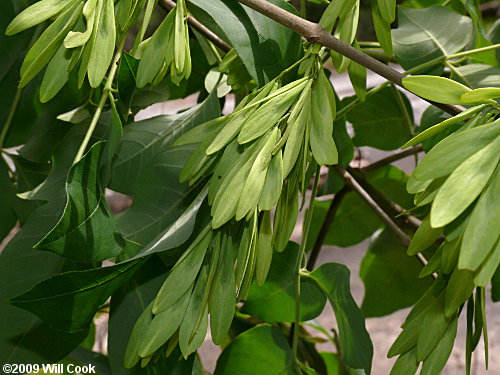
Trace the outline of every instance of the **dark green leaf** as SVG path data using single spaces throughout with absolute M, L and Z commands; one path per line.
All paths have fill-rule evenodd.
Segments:
M 77 261 L 93 262 L 106 260 L 119 254 L 124 246 L 124 241 L 109 210 L 99 183 L 98 168 L 101 154 L 104 144 L 98 142 L 91 149 L 70 171 L 65 185 L 67 200 L 63 215 L 55 226 L 35 247 L 43 250 L 55 252 L 64 257 Z
M 99 307 L 142 266 L 145 260 L 136 260 L 131 262 L 123 263 L 108 267 L 93 269 L 85 271 L 76 271 L 59 274 L 41 282 L 25 293 L 9 300 L 14 305 L 20 307 L 37 315 L 45 322 L 61 330 L 72 332 L 83 330 L 89 325 Z
M 17 220 L 14 208 L 16 198 L 15 193 L 15 188 L 9 176 L 8 168 L 6 163 L 0 155 L 0 208 L 1 206 L 0 215 L 0 243 L 11 230 L 17 221 Z
M 402 308 L 413 305 L 430 286 L 432 282 L 430 276 L 419 280 L 418 275 L 422 268 L 422 264 L 414 257 L 409 257 L 403 247 L 390 231 L 384 230 L 375 234 L 371 240 L 370 244 L 361 264 L 360 276 L 365 286 L 365 294 L 361 307 L 366 317 L 374 317 L 387 315 Z
M 57 201 L 46 205 L 33 212 L 31 216 L 21 230 L 0 254 L 0 318 L 3 327 L 0 331 L 0 363 L 52 363 L 61 359 L 77 346 L 85 337 L 87 333 L 85 331 L 73 334 L 57 330 L 42 322 L 32 314 L 8 304 L 7 300 L 31 288 L 37 283 L 58 272 L 64 265 L 64 260 L 55 254 L 33 250 L 33 246 L 55 223 L 62 210 L 62 203 Z M 47 345 L 48 341 L 52 345 Z
M 310 277 L 316 282 L 328 298 L 334 311 L 339 331 L 339 336 L 340 348 L 344 360 L 346 364 L 355 369 L 364 369 L 366 374 L 370 374 L 373 354 L 373 346 L 369 335 L 365 326 L 365 320 L 363 314 L 356 304 L 350 292 L 350 272 L 348 268 L 343 265 L 335 263 L 326 263 L 321 266 L 310 273 Z
M 347 114 L 347 120 L 352 123 L 355 135 L 353 141 L 355 146 L 369 146 L 384 150 L 392 150 L 401 147 L 409 138 L 409 132 L 395 94 L 391 88 L 387 87 L 368 97 L 365 102 L 358 105 L 355 111 L 352 111 Z M 413 113 L 409 102 L 405 95 L 401 93 L 411 119 L 413 118 Z M 343 100 L 344 106 L 353 101 L 356 97 L 350 97 Z
M 255 11 L 231 0 L 188 0 L 188 7 L 190 11 L 213 31 L 229 43 L 238 53 L 253 79 L 261 86 L 268 82 L 297 60 L 301 47 L 300 36 L 289 29 L 275 22 Z M 293 7 L 282 0 L 272 0 L 271 2 L 290 12 L 295 13 Z
M 259 286 L 254 282 L 251 287 L 249 295 L 241 311 L 252 315 L 270 323 L 277 322 L 293 322 L 295 319 L 295 310 L 294 287 L 293 289 L 295 261 L 299 250 L 299 246 L 290 241 L 284 251 L 280 253 L 274 253 L 271 266 L 266 281 L 263 286 Z M 326 300 L 321 291 L 312 280 L 305 278 L 301 278 L 301 320 L 304 321 L 313 319 L 319 315 L 324 307 Z
M 286 338 L 277 327 L 263 325 L 251 329 L 241 334 L 229 345 L 224 350 L 218 360 L 214 375 L 294 375 L 292 356 L 291 350 Z
M 392 32 L 394 43 L 394 56 L 404 69 L 409 69 L 436 58 L 449 55 L 457 52 L 466 46 L 472 35 L 472 22 L 470 18 L 461 15 L 447 8 L 439 6 L 432 6 L 421 9 L 404 8 L 400 7 L 398 11 L 398 21 L 399 27 Z M 438 73 L 442 72 L 442 66 L 438 66 L 438 68 L 434 67 L 424 72 Z
M 456 68 L 456 72 L 453 74 L 453 78 L 463 83 L 472 88 L 491 87 L 500 87 L 500 69 L 496 67 L 492 67 L 487 65 L 481 64 L 469 64 Z

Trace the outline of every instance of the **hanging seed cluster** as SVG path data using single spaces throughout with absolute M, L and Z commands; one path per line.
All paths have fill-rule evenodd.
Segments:
M 433 285 L 414 306 L 402 328 L 402 332 L 389 351 L 389 356 L 400 355 L 391 373 L 405 373 L 409 369 L 416 373 L 419 363 L 423 361 L 422 374 L 436 374 L 443 368 L 451 352 L 456 335 L 458 318 L 463 304 L 467 301 L 467 343 L 469 356 L 476 347 L 482 332 L 486 330 L 485 311 L 485 288 L 492 278 L 500 262 L 500 206 L 497 198 L 500 191 L 500 120 L 495 120 L 499 112 L 497 108 L 485 104 L 472 108 L 459 115 L 421 133 L 420 141 L 466 118 L 470 118 L 463 127 L 434 146 L 418 165 L 408 182 L 407 190 L 415 195 L 415 206 L 420 207 L 430 207 L 430 212 L 418 229 L 408 250 L 408 255 L 414 255 L 425 250 L 441 238 L 445 238 L 420 274 L 421 278 L 433 274 L 438 275 Z M 483 101 L 488 101 L 490 97 L 482 97 Z
M 264 283 L 271 263 L 273 251 L 283 251 L 295 227 L 299 206 L 299 190 L 305 190 L 309 183 L 306 172 L 312 165 L 337 163 L 338 157 L 332 134 L 335 115 L 335 98 L 333 89 L 322 69 L 320 56 L 316 53 L 305 58 L 299 70 L 305 77 L 284 85 L 282 83 L 283 74 L 243 99 L 232 114 L 202 124 L 179 138 L 177 145 L 199 143 L 198 147 L 186 163 L 181 173 L 181 180 L 193 184 L 202 179 L 209 178 L 208 191 L 208 202 L 211 207 L 211 222 L 176 263 L 154 301 L 137 322 L 129 343 L 126 366 L 131 367 L 140 360 L 145 364 L 156 353 L 172 348 L 178 343 L 185 358 L 200 346 L 207 330 L 209 313 L 213 342 L 220 344 L 228 331 L 234 314 L 235 302 L 246 299 L 250 286 L 255 279 L 260 286 Z M 276 207 L 273 224 L 270 212 Z
M 140 49 L 142 53 L 136 79 L 137 87 L 141 88 L 150 83 L 155 85 L 161 82 L 169 72 L 172 82 L 178 85 L 183 79 L 188 79 L 191 74 L 191 62 L 189 38 L 189 30 L 187 24 L 187 12 L 185 0 L 179 0 L 174 10 L 170 12 L 150 38 L 141 43 Z

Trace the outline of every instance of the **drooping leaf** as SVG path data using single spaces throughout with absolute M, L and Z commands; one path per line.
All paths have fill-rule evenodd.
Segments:
M 365 320 L 363 314 L 356 304 L 350 292 L 350 272 L 348 268 L 343 265 L 336 263 L 326 263 L 316 269 L 310 273 L 310 277 L 315 281 L 325 294 L 329 300 L 333 308 L 339 330 L 339 338 L 340 346 L 343 358 L 346 364 L 355 369 L 364 369 L 366 374 L 370 374 L 373 354 L 373 346 L 369 335 L 365 326 Z
M 42 250 L 52 251 L 62 256 L 73 260 L 91 262 L 102 261 L 117 255 L 122 251 L 124 241 L 113 218 L 105 200 L 104 195 L 100 187 L 98 171 L 100 157 L 104 144 L 98 142 L 90 150 L 78 163 L 73 166 L 69 173 L 67 182 L 65 187 L 67 196 L 66 206 L 62 216 L 57 224 L 35 247 Z
M 141 259 L 130 262 L 123 263 L 108 267 L 92 269 L 85 271 L 73 271 L 59 274 L 41 282 L 25 293 L 9 300 L 13 305 L 20 307 L 37 315 L 45 322 L 59 329 L 70 332 L 75 332 L 85 329 L 90 323 L 99 307 L 142 266 L 145 260 Z
M 360 276 L 365 286 L 365 294 L 361 308 L 366 317 L 384 316 L 402 308 L 412 306 L 430 286 L 433 280 L 429 277 L 419 280 L 418 275 L 423 266 L 416 258 L 406 255 L 405 249 L 387 229 L 375 234 L 372 238 L 366 254 L 363 259 L 360 270 Z
M 214 375 L 292 375 L 296 373 L 293 368 L 292 353 L 286 338 L 277 327 L 263 325 L 251 329 L 241 334 L 229 345 L 224 350 L 218 359 Z M 244 367 L 241 363 L 245 363 Z
M 29 312 L 8 304 L 7 300 L 31 288 L 37 283 L 58 272 L 64 265 L 64 260 L 55 254 L 33 249 L 33 245 L 55 224 L 62 210 L 61 202 L 56 201 L 41 207 L 33 212 L 20 231 L 0 254 L 0 318 L 2 322 L 2 328 L 0 332 L 0 363 L 8 363 L 12 361 L 16 363 L 52 363 L 61 359 L 75 348 L 88 334 L 84 331 L 72 334 L 54 329 Z M 50 347 L 47 342 L 51 343 Z
M 261 286 L 254 282 L 251 287 L 246 302 L 241 311 L 250 314 L 263 320 L 271 323 L 278 322 L 293 322 L 295 318 L 295 312 L 294 308 L 295 304 L 293 283 L 295 271 L 294 270 L 296 257 L 298 256 L 299 246 L 293 242 L 289 242 L 285 250 L 280 253 L 274 253 L 270 269 L 265 283 Z M 326 300 L 321 291 L 311 279 L 301 277 L 301 320 L 305 321 L 313 319 L 319 315 L 324 307 Z

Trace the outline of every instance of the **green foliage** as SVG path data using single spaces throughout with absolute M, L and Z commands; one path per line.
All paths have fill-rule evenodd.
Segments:
M 412 307 L 388 355 L 398 357 L 390 374 L 438 374 L 444 367 L 453 348 L 460 314 L 466 314 L 466 373 L 470 373 L 472 354 L 483 335 L 487 357 L 486 288 L 491 287 L 492 301 L 500 301 L 500 158 L 498 24 L 489 29 L 477 2 L 409 1 L 397 8 L 395 0 L 372 0 L 371 11 L 376 41 L 365 41 L 358 27 L 368 5 L 355 0 L 301 2 L 300 10 L 284 0 L 262 2 L 225 0 L 180 0 L 160 3 L 169 11 L 157 10 L 157 0 L 7 0 L 1 11 L 0 62 L 0 237 L 6 247 L 0 252 L 0 363 L 94 364 L 100 374 L 136 375 L 149 374 L 207 375 L 197 351 L 210 331 L 212 341 L 222 349 L 214 374 L 324 375 L 372 373 L 373 348 L 364 320 Z M 366 292 L 360 309 L 351 295 L 350 269 L 336 262 L 315 266 L 322 245 L 351 246 L 371 238 L 359 270 Z M 198 102 L 174 114 L 146 118 L 138 111 L 174 98 Z M 107 355 L 91 351 L 97 338 L 95 318 L 109 313 Z M 347 71 L 355 96 L 338 99 L 327 66 L 339 73 Z M 412 105 L 396 85 L 432 102 L 416 128 Z M 409 176 L 391 163 L 421 150 L 426 152 Z M 109 194 L 126 194 L 133 203 L 113 214 L 108 204 Z M 366 166 L 364 146 L 395 154 Z M 392 79 L 375 88 L 367 87 L 367 68 Z M 367 53 L 408 70 L 402 80 L 390 67 L 367 57 Z M 334 313 L 323 327 L 312 320 L 323 314 L 328 299 Z M 289 241 L 299 227 L 303 230 L 298 244 Z M 317 343 L 330 342 L 328 352 L 319 353 Z M 322 4 L 323 15 L 314 14 L 311 3 Z M 320 19 L 319 26 L 301 19 L 298 15 Z M 401 147 L 415 147 L 401 154 L 392 152 Z

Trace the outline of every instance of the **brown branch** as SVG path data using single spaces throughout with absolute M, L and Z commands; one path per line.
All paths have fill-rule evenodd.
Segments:
M 195 18 L 191 16 L 188 16 L 188 24 L 209 40 L 215 45 L 225 52 L 229 52 L 232 48 L 230 45 L 214 33 L 201 23 Z M 160 0 L 160 5 L 169 10 L 173 9 L 176 5 L 175 1 L 169 0 Z
M 265 0 L 236 0 L 296 32 L 312 43 L 319 43 L 341 54 L 403 88 L 402 81 L 404 75 L 379 61 L 336 38 L 321 27 L 319 24 L 311 22 L 293 14 Z M 461 108 L 456 106 L 438 103 L 424 99 L 435 106 L 452 115 L 456 115 L 462 112 Z
M 311 270 L 313 269 L 319 254 L 322 246 L 325 240 L 329 230 L 330 226 L 335 218 L 337 212 L 345 196 L 350 189 L 346 184 L 335 196 L 334 196 L 326 214 L 310 255 L 307 264 L 307 269 Z
M 423 146 L 419 145 L 414 147 L 388 156 L 384 158 L 372 163 L 360 169 L 360 171 L 364 173 L 372 171 L 381 168 L 390 164 L 394 162 L 423 151 L 422 147 Z
M 408 247 L 411 241 L 410 237 L 394 222 L 391 218 L 377 203 L 372 197 L 358 182 L 352 175 L 341 167 L 340 166 L 336 166 L 337 171 L 342 175 L 345 180 L 346 184 L 356 192 L 368 205 L 397 237 L 399 240 L 402 246 Z

